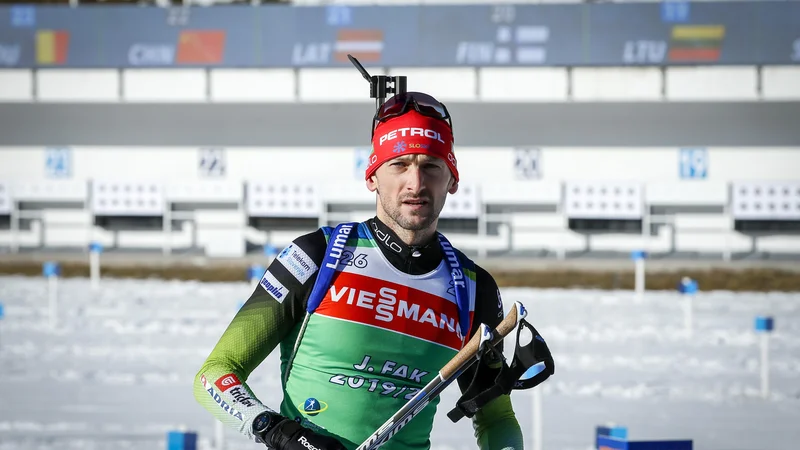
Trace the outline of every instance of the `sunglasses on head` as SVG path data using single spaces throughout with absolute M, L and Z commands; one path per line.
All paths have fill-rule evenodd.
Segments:
M 372 133 L 374 138 L 374 132 L 379 122 L 385 121 L 391 118 L 403 115 L 412 108 L 420 114 L 429 117 L 446 120 L 452 130 L 452 122 L 448 111 L 444 104 L 427 94 L 416 92 L 406 92 L 391 97 L 378 108 L 373 119 Z

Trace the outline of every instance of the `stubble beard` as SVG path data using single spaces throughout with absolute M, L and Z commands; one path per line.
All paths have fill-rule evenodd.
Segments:
M 409 231 L 422 231 L 427 229 L 432 226 L 438 217 L 438 213 L 432 199 L 429 200 L 430 213 L 423 215 L 412 212 L 408 214 L 404 214 L 402 210 L 403 203 L 400 198 L 395 202 L 386 202 L 384 198 L 379 195 L 378 198 L 382 208 L 389 218 L 402 228 Z

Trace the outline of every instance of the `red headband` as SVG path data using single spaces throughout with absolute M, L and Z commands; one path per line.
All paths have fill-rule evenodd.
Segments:
M 446 163 L 457 182 L 459 178 L 456 159 L 453 150 L 453 141 L 452 132 L 448 124 L 443 120 L 422 115 L 412 110 L 400 116 L 379 123 L 375 131 L 372 141 L 372 150 L 364 179 L 369 179 L 384 162 L 408 154 L 424 154 L 440 158 Z

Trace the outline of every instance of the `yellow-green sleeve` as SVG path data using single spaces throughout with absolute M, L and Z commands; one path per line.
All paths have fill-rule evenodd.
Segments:
M 520 450 L 524 449 L 522 431 L 515 415 L 509 395 L 502 395 L 488 403 L 475 414 L 472 419 L 476 438 L 480 450 Z

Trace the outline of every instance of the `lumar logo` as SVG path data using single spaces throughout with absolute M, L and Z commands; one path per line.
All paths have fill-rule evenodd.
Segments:
M 328 256 L 336 260 L 335 263 L 327 262 L 325 266 L 331 269 L 336 269 L 338 260 L 341 258 L 343 250 L 347 241 L 347 238 L 352 228 L 350 225 L 342 225 L 337 235 L 330 238 L 333 239 L 333 243 L 332 248 Z
M 391 131 L 381 137 L 378 144 L 382 146 L 385 141 L 389 141 L 398 138 L 398 132 L 401 137 L 411 137 L 416 136 L 425 137 L 436 140 L 444 144 L 445 142 L 441 139 L 441 134 L 433 130 L 421 128 L 399 128 L 399 129 Z
M 460 267 L 460 263 L 458 258 L 453 248 L 449 243 L 445 241 L 441 241 L 441 244 L 446 257 L 450 264 L 451 269 L 451 273 L 455 286 L 465 287 L 465 281 L 463 273 Z

